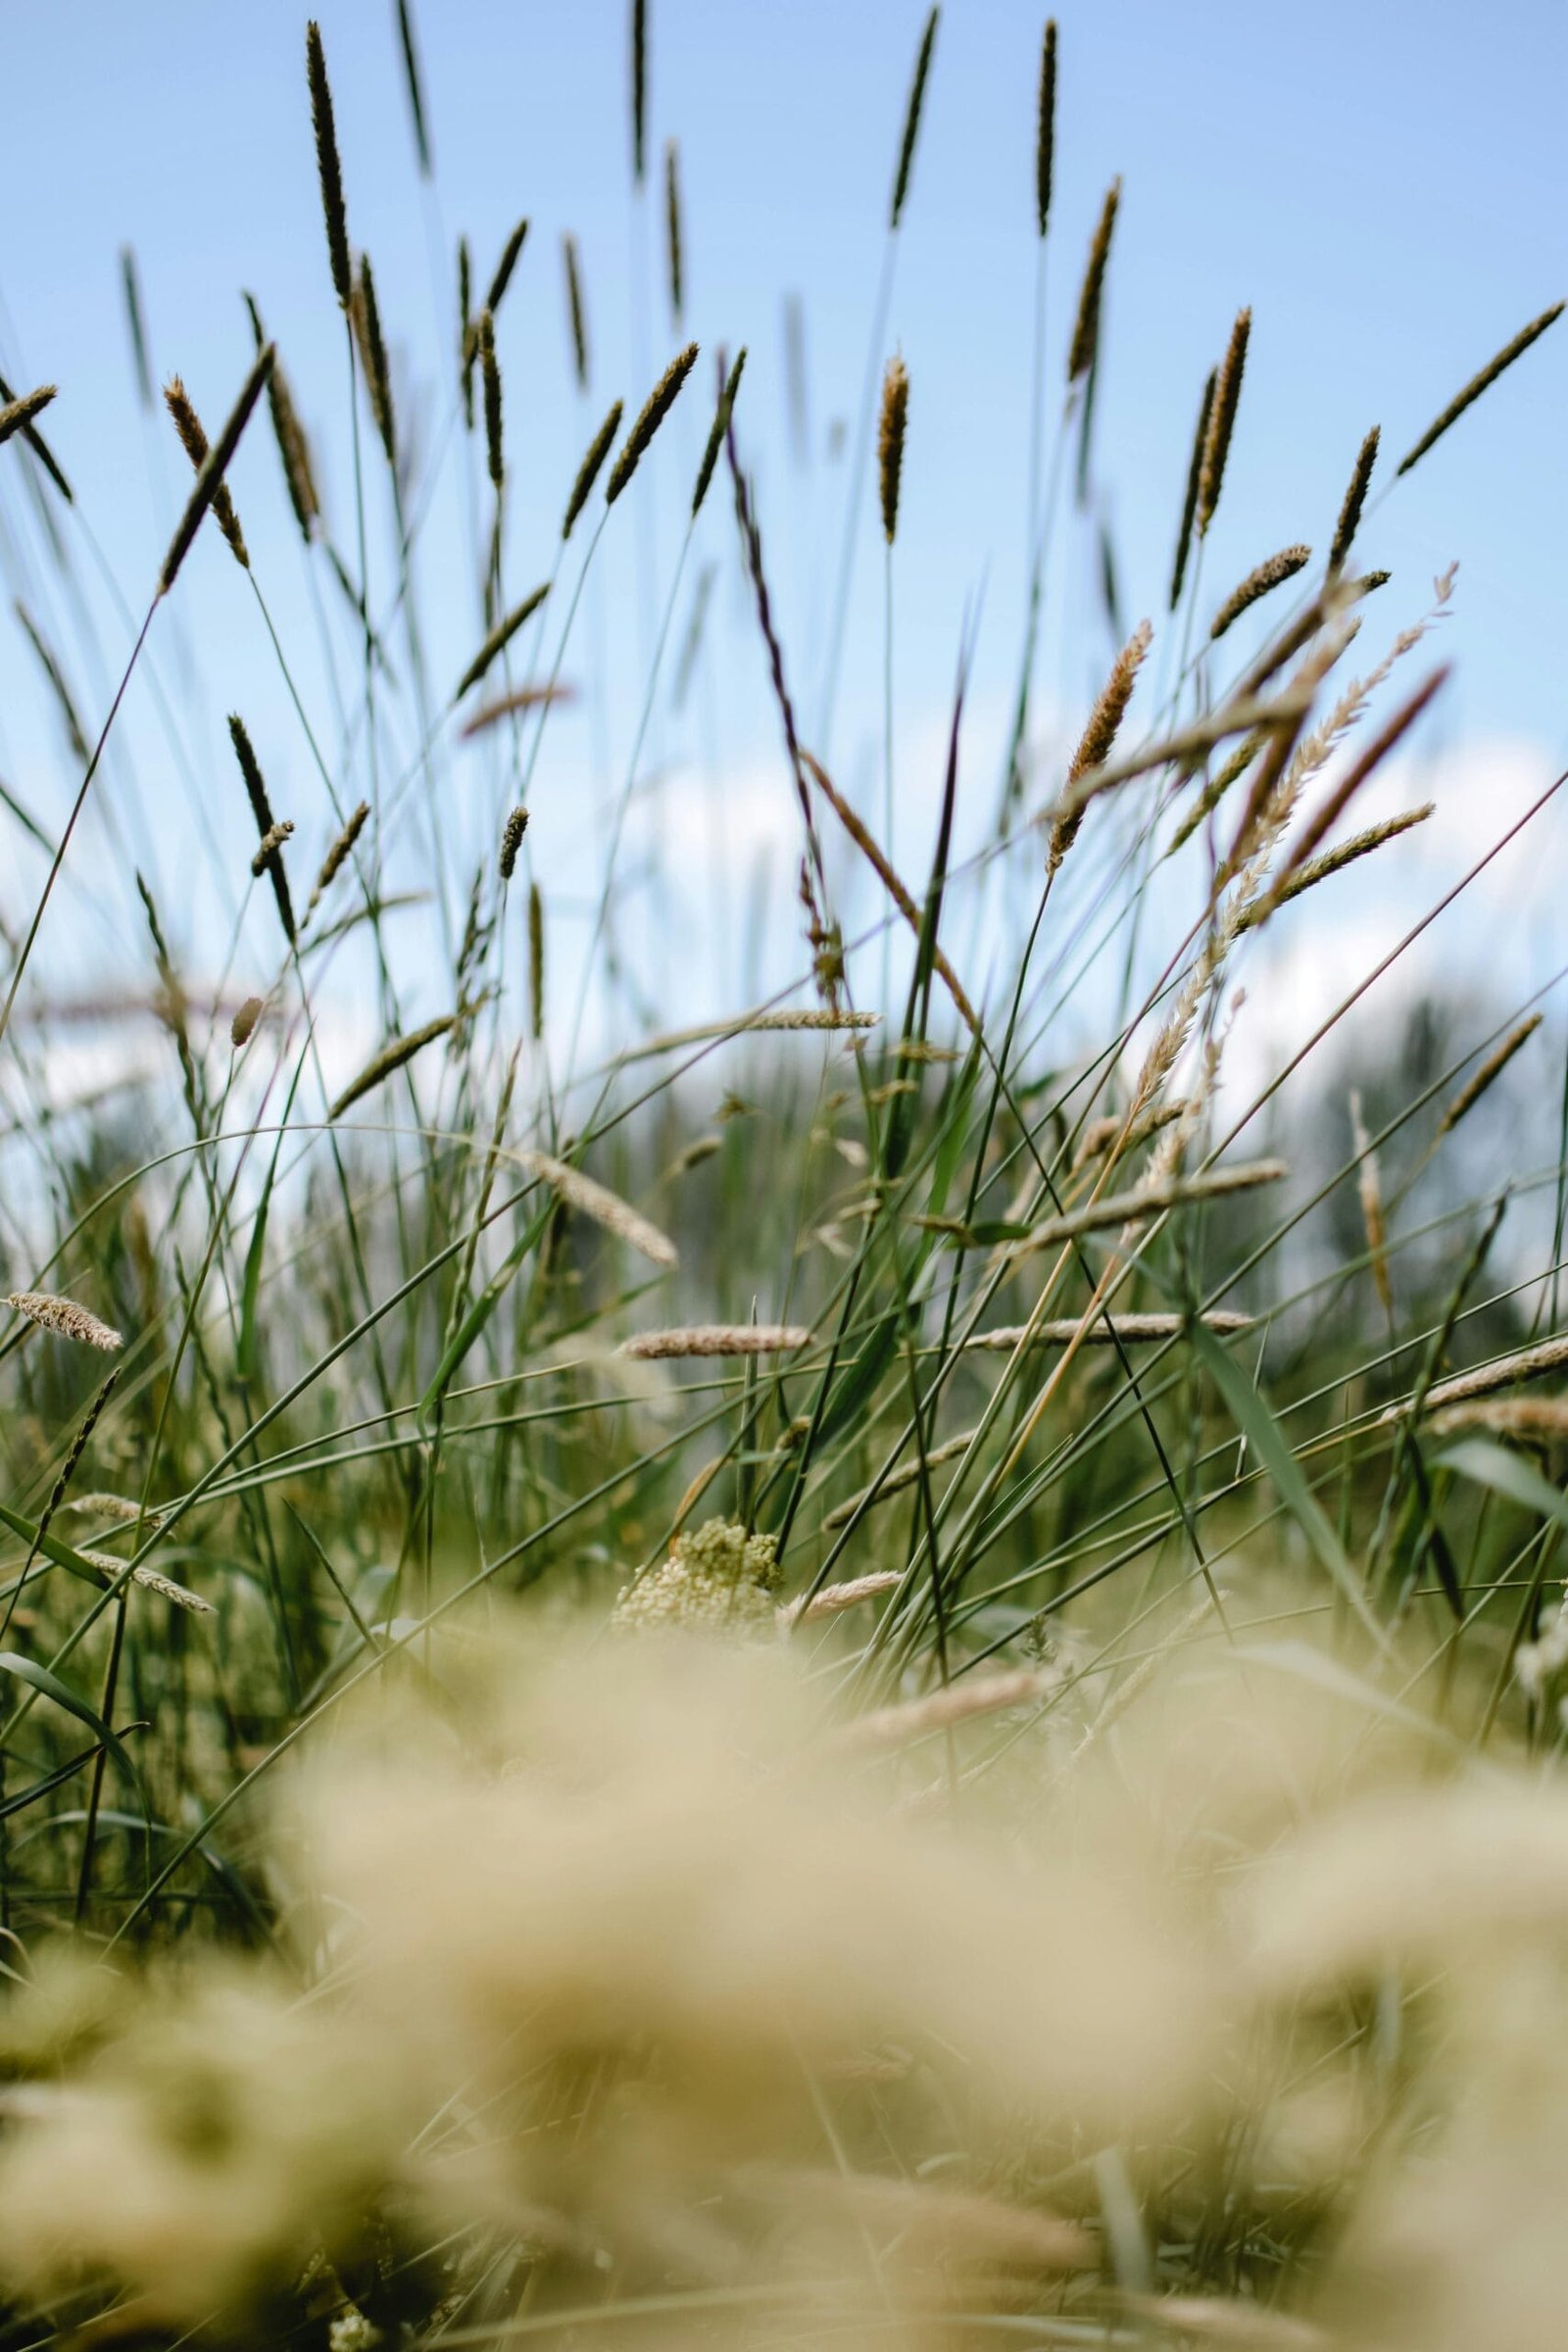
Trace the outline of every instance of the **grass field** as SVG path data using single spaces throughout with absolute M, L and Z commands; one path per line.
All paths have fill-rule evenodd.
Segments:
M 369 260 L 352 244 L 353 157 L 338 155 L 327 62 L 313 26 L 301 90 L 315 124 L 325 228 L 320 299 L 343 310 L 352 503 L 329 513 L 290 375 L 254 304 L 256 368 L 226 416 L 200 417 L 177 378 L 165 396 L 190 504 L 124 632 L 125 680 L 101 711 L 77 707 L 75 647 L 16 641 L 72 741 L 68 822 L 44 824 L 7 788 L 5 1202 L 0 1329 L 0 2283 L 7 2344 L 1555 2345 L 1568 2287 L 1567 1344 L 1557 1297 L 1568 1217 L 1561 1028 L 1542 1000 L 1428 1005 L 1396 1035 L 1374 970 L 1335 972 L 1334 1011 L 1282 1069 L 1226 1061 L 1272 935 L 1307 942 L 1349 865 L 1399 896 L 1421 801 L 1368 820 L 1441 693 L 1452 583 L 1389 580 L 1362 554 L 1383 496 L 1449 430 L 1482 433 L 1538 318 L 1445 408 L 1411 448 L 1348 451 L 1340 514 L 1230 589 L 1202 560 L 1247 393 L 1244 309 L 1196 409 L 1185 485 L 1129 481 L 1179 534 L 1151 622 L 1120 610 L 1113 548 L 1102 565 L 1109 653 L 1063 732 L 1041 688 L 1062 535 L 1089 527 L 1101 302 L 1115 268 L 1118 181 L 1085 259 L 1053 256 L 1060 318 L 1041 302 L 1019 528 L 1033 551 L 1017 609 L 986 613 L 1018 647 L 1012 724 L 996 772 L 965 756 L 971 623 L 957 645 L 937 790 L 921 800 L 894 770 L 900 494 L 912 468 L 938 463 L 886 313 L 938 20 L 923 42 L 891 154 L 885 294 L 870 320 L 863 413 L 851 419 L 822 676 L 790 642 L 770 588 L 774 528 L 742 354 L 671 338 L 668 368 L 605 416 L 550 546 L 520 555 L 506 537 L 508 484 L 526 441 L 526 387 L 502 382 L 496 329 L 522 239 L 485 279 L 463 247 L 446 374 L 430 395 L 442 430 L 411 442 Z M 217 968 L 186 968 L 186 913 L 135 875 L 140 962 L 94 1016 L 114 1061 L 143 1038 L 151 1064 L 62 1101 L 50 1075 L 83 1012 L 49 978 L 50 939 L 97 917 L 76 820 L 95 816 L 128 682 L 181 727 L 189 551 L 220 533 L 247 576 L 272 705 L 228 721 L 223 773 L 206 785 L 255 820 Z M 794 931 L 789 984 L 758 1000 L 696 949 L 662 1005 L 645 949 L 666 903 L 639 861 L 731 593 L 757 661 L 792 851 L 769 919 Z M 530 819 L 567 690 L 592 700 L 596 561 L 679 423 L 692 530 L 642 616 L 651 659 L 617 793 L 584 829 L 595 891 L 580 968 Z M 320 630 L 304 667 L 224 484 L 228 461 L 273 441 Z M 95 548 L 51 443 L 50 387 L 0 408 L 0 474 L 72 579 Z M 844 612 L 858 592 L 886 618 L 885 729 L 853 793 L 828 758 Z M 426 641 L 446 584 L 420 567 L 440 497 L 472 516 L 473 655 L 454 689 Z M 635 7 L 631 119 L 679 315 L 679 183 L 646 154 Z M 1056 30 L 1044 29 L 1033 192 L 1043 269 L 1051 249 Z M 719 792 L 708 851 L 724 923 L 738 936 L 752 883 Z M 265 747 L 287 739 L 314 778 L 310 807 L 274 808 Z M 1499 853 L 1481 811 L 1442 902 L 1463 895 Z M 874 514 L 887 563 L 856 587 L 858 527 Z M 479 856 L 458 763 L 483 758 Z M 401 12 L 412 121 L 423 146 L 413 22 Z

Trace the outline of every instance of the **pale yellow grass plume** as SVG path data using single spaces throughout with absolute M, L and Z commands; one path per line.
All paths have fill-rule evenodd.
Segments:
M 967 1348 L 1008 1353 L 1021 1345 L 1060 1348 L 1071 1344 L 1112 1346 L 1118 1339 L 1125 1344 L 1152 1344 L 1181 1338 L 1188 1330 L 1188 1317 L 1173 1313 L 1112 1311 L 1108 1318 L 1100 1314 L 1086 1327 L 1081 1318 L 1054 1318 L 1032 1325 L 995 1327 L 970 1334 L 963 1344 Z M 1192 1319 L 1217 1336 L 1230 1337 L 1252 1327 L 1252 1318 L 1230 1310 L 1207 1310 Z
M 36 1292 L 23 1292 L 8 1295 L 2 1302 L 41 1329 L 107 1352 L 118 1351 L 124 1345 L 122 1334 L 68 1298 Z
M 693 1357 L 745 1357 L 795 1351 L 809 1345 L 812 1336 L 809 1328 L 784 1325 L 750 1324 L 746 1325 L 696 1325 L 636 1334 L 621 1344 L 620 1353 L 646 1359 Z
M 885 1570 L 825 1587 L 809 1598 L 787 1604 L 779 1613 L 786 1626 L 801 1622 L 812 1623 L 839 1615 L 863 1603 L 883 1598 L 903 1585 L 904 1579 L 900 1571 Z
M 1500 1076 L 1518 1053 L 1542 1024 L 1543 1014 L 1538 1011 L 1517 1024 L 1477 1069 L 1445 1108 L 1437 1132 L 1440 1137 L 1454 1129 Z
M 1426 1395 L 1423 1409 L 1426 1414 L 1436 1414 L 1446 1406 L 1495 1394 L 1523 1380 L 1536 1378 L 1568 1365 L 1568 1338 L 1556 1338 L 1509 1354 L 1431 1387 Z M 1408 1407 L 1401 1403 L 1389 1406 L 1379 1417 L 1379 1426 L 1390 1426 L 1405 1417 Z
M 673 1269 L 680 1262 L 675 1244 L 616 1195 L 568 1164 L 537 1151 L 518 1154 L 518 1162 L 524 1169 L 552 1187 L 564 1203 L 627 1243 L 657 1266 Z

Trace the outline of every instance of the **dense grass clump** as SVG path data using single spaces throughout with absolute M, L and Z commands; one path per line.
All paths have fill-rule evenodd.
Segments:
M 592 434 L 544 545 L 518 550 L 509 504 L 528 445 L 530 393 L 503 377 L 502 301 L 538 257 L 514 229 L 483 294 L 460 246 L 451 352 L 412 399 L 380 281 L 348 227 L 354 156 L 340 153 L 325 48 L 313 23 L 302 103 L 313 120 L 326 246 L 321 301 L 343 311 L 353 503 L 333 512 L 303 417 L 311 412 L 250 303 L 256 361 L 214 439 L 177 375 L 164 396 L 190 463 L 128 660 L 96 732 L 76 714 L 70 668 L 24 612 L 75 761 L 58 828 L 8 797 L 0 1418 L 0 2291 L 5 2342 L 1532 2346 L 1556 2343 L 1567 2267 L 1563 1136 L 1540 1107 L 1562 1044 L 1537 1006 L 1424 1005 L 1402 1041 L 1363 1002 L 1377 972 L 1344 972 L 1333 1013 L 1282 1071 L 1233 1078 L 1233 1027 L 1263 939 L 1313 917 L 1348 867 L 1396 872 L 1430 802 L 1389 809 L 1371 792 L 1419 745 L 1451 579 L 1384 618 L 1405 587 L 1362 564 L 1379 435 L 1358 456 L 1325 564 L 1303 538 L 1206 589 L 1253 313 L 1243 308 L 1200 401 L 1183 484 L 1134 484 L 1180 517 L 1167 612 L 1128 627 L 1102 542 L 1106 642 L 1099 692 L 1046 724 L 1038 686 L 1054 553 L 1100 463 L 1092 428 L 1122 181 L 1111 179 L 1058 360 L 1040 305 L 1015 688 L 991 822 L 960 821 L 972 641 L 965 635 L 932 834 L 895 772 L 895 571 L 925 442 L 916 375 L 889 334 L 939 13 L 920 36 L 902 121 L 819 675 L 790 639 L 772 583 L 745 355 L 684 346 Z M 212 521 L 243 573 L 276 694 L 227 724 L 250 825 L 218 961 L 135 873 L 139 966 L 89 1011 L 153 1041 L 145 1068 L 108 1093 L 59 1102 L 49 1054 L 71 1012 L 50 945 L 88 887 L 76 836 Z M 753 625 L 778 787 L 793 972 L 661 1007 L 643 953 L 675 902 L 627 864 L 678 754 L 715 576 Z M 585 824 L 596 895 L 569 911 L 534 824 L 573 700 L 605 696 L 590 622 L 608 534 L 660 469 L 685 484 L 620 789 Z M 225 478 L 237 450 L 270 429 L 319 629 L 323 708 Z M 856 556 L 881 542 L 884 725 L 864 792 L 831 748 Z M 0 470 L 26 482 L 63 563 L 93 544 L 39 419 L 51 386 L 0 408 Z M 466 504 L 471 632 L 448 670 L 421 564 L 443 495 Z M 1058 101 L 1057 35 L 1044 28 L 1034 186 L 1043 292 Z M 691 233 L 665 147 L 665 278 L 683 338 Z M 1515 337 L 1412 448 L 1402 475 L 1552 323 Z M 634 202 L 645 190 L 652 26 L 633 9 Z M 588 296 L 573 239 L 562 361 L 585 395 Z M 435 170 L 413 13 L 399 0 L 416 163 Z M 1508 1122 L 1512 1187 L 1477 1181 L 1475 1139 Z M 221 636 L 182 613 L 225 710 Z M 714 895 L 745 900 L 713 808 Z M 1461 894 L 1498 853 L 1479 816 Z

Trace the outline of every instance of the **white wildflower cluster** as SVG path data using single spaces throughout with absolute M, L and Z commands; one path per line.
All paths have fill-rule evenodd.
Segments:
M 780 1580 L 774 1536 L 749 1532 L 741 1522 L 714 1517 L 695 1532 L 676 1536 L 667 1560 L 621 1593 L 612 1620 L 618 1630 L 643 1632 L 655 1629 L 736 1636 L 746 1640 L 770 1639 L 777 1633 L 777 1613 L 773 1595 Z
M 1546 1687 L 1568 1664 L 1568 1592 L 1555 1616 L 1535 1642 L 1521 1644 L 1515 1654 L 1514 1671 L 1519 1684 L 1529 1698 L 1538 1699 Z

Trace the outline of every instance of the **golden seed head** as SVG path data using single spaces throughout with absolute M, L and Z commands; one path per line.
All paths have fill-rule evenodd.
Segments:
M 908 374 L 903 359 L 896 356 L 887 366 L 883 383 L 878 435 L 880 508 L 885 538 L 891 548 L 896 537 L 908 399 Z

